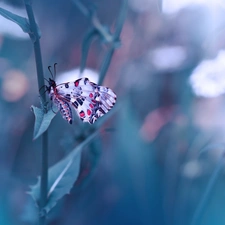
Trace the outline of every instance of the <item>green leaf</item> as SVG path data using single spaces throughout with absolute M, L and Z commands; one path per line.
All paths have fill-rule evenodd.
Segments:
M 74 183 L 77 179 L 79 174 L 80 166 L 81 152 L 85 145 L 86 146 L 97 134 L 97 132 L 95 132 L 86 139 L 74 149 L 73 148 L 72 152 L 63 159 L 50 168 L 48 172 L 49 179 L 48 180 L 48 200 L 46 206 L 42 209 L 41 214 L 42 216 L 48 213 L 56 204 L 58 200 L 62 198 L 65 194 L 69 194 L 70 191 Z M 40 177 L 38 177 L 38 181 L 36 185 L 32 186 L 31 185 L 31 190 L 29 193 L 32 197 L 37 203 L 39 202 L 40 190 Z
M 1 15 L 7 19 L 12 21 L 20 26 L 25 33 L 29 33 L 30 34 L 31 32 L 30 25 L 27 18 L 22 17 L 4 9 L 0 7 L 0 15 Z
M 33 136 L 33 140 L 37 139 L 40 135 L 46 131 L 50 124 L 52 119 L 53 119 L 56 114 L 51 110 L 50 110 L 46 113 L 44 113 L 42 109 L 34 106 L 31 106 L 31 110 L 34 112 L 35 118 L 34 132 Z

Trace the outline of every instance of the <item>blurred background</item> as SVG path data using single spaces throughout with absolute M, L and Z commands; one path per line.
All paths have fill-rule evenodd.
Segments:
M 223 165 L 225 141 L 225 96 L 225 4 L 223 0 L 182 0 L 128 0 L 127 15 L 121 35 L 121 46 L 115 52 L 103 84 L 114 90 L 118 99 L 117 107 L 104 125 L 100 136 L 93 141 L 83 152 L 80 175 L 70 194 L 64 197 L 51 212 L 48 219 L 50 225 L 109 225 L 113 224 L 146 225 L 195 225 L 225 224 L 225 175 Z M 33 47 L 28 35 L 22 32 L 19 26 L 0 16 L 0 123 L 2 127 L 0 131 L 0 224 L 8 225 L 35 224 L 36 214 L 33 200 L 26 193 L 31 185 L 36 183 L 40 170 L 41 140 L 32 141 L 34 122 L 34 116 L 30 110 L 31 105 L 40 106 Z M 50 77 L 47 67 L 57 62 L 58 80 L 62 74 L 79 68 L 81 57 L 81 46 L 83 39 L 92 26 L 89 19 L 83 15 L 72 1 L 47 0 L 45 1 L 33 1 L 33 8 L 41 33 L 41 45 L 45 77 Z M 49 129 L 49 166 L 53 165 L 66 155 L 82 140 L 86 127 L 77 118 L 71 127 L 57 114 Z M 101 23 L 113 32 L 116 20 L 120 12 L 121 0 L 82 0 L 86 7 L 95 11 Z M 92 43 L 86 63 L 97 83 L 98 73 L 108 48 L 107 44 L 96 38 Z M 22 0 L 1 1 L 0 6 L 19 15 L 27 17 Z

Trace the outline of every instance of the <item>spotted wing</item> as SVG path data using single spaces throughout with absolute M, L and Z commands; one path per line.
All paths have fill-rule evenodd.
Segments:
M 75 109 L 78 115 L 83 122 L 88 122 L 92 124 L 100 117 L 107 113 L 114 105 L 116 101 L 116 96 L 114 92 L 110 89 L 106 87 L 102 86 L 98 86 L 96 83 L 90 82 L 88 78 L 81 78 L 74 82 L 70 82 L 63 84 L 57 86 L 58 92 L 66 98 Z

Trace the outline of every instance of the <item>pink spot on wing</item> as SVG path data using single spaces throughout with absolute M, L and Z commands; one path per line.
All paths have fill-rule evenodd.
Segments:
M 91 92 L 89 95 L 90 98 L 93 98 L 93 94 Z
M 91 114 L 91 110 L 88 109 L 87 112 L 88 116 L 92 115 Z
M 76 87 L 79 85 L 79 81 L 75 81 L 74 83 Z
M 85 114 L 82 110 L 79 114 L 81 118 L 85 117 Z
M 90 108 L 94 108 L 94 105 L 93 104 L 89 104 Z

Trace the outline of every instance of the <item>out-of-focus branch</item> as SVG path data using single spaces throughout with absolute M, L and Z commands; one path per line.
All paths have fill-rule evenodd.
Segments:
M 82 47 L 81 73 L 82 72 L 85 66 L 89 48 L 90 48 L 91 42 L 94 36 L 98 35 L 102 38 L 105 43 L 109 43 L 111 45 L 110 46 L 100 69 L 99 76 L 99 84 L 102 84 L 114 53 L 115 49 L 119 47 L 120 45 L 120 36 L 124 22 L 126 17 L 127 7 L 127 0 L 123 0 L 118 19 L 116 22 L 115 30 L 114 34 L 111 34 L 110 30 L 105 26 L 101 24 L 96 14 L 96 13 L 89 9 L 82 3 L 78 0 L 73 0 L 74 3 L 77 7 L 83 14 L 84 16 L 89 17 L 92 24 L 93 28 L 88 34 L 84 40 Z
M 104 39 L 107 42 L 111 43 L 114 39 L 113 35 L 110 34 L 106 28 L 100 22 L 96 14 L 96 13 L 89 9 L 82 3 L 81 4 L 80 0 L 73 0 L 74 3 L 81 12 L 85 16 L 89 18 L 92 24 L 92 25 Z

